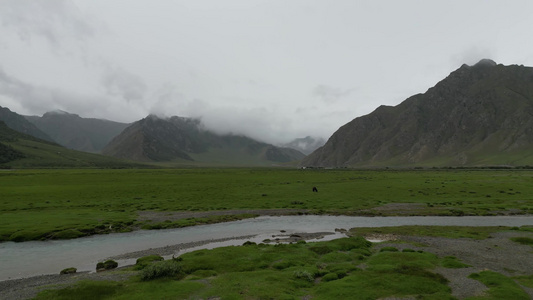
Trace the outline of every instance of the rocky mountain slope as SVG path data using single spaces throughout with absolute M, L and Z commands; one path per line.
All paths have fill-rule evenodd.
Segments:
M 259 142 L 243 136 L 231 135 L 218 135 L 204 129 L 199 120 L 179 117 L 164 119 L 151 115 L 132 124 L 110 142 L 103 150 L 103 154 L 132 160 L 148 162 L 184 162 L 189 161 L 234 165 L 262 165 L 276 163 L 284 163 L 303 159 L 305 155 L 294 149 L 282 148 Z
M 1 107 L 0 105 L 0 121 L 2 121 L 10 128 L 19 132 L 30 135 L 37 138 L 52 142 L 54 141 L 52 138 L 23 117 L 23 116 L 11 111 L 9 108 Z
M 72 114 L 62 111 L 53 111 L 45 113 L 42 117 L 36 116 L 26 116 L 26 119 L 61 145 L 68 148 L 86 152 L 99 153 L 111 140 L 125 129 L 129 124 L 110 121 L 102 119 L 88 118 L 83 118 L 76 114 Z
M 380 106 L 372 113 L 355 119 L 338 129 L 325 144 L 302 161 L 301 166 L 330 167 L 416 166 L 476 166 L 499 165 L 533 165 L 533 68 L 515 65 L 505 66 L 489 60 L 482 60 L 473 66 L 463 65 L 425 93 L 412 96 L 397 106 Z

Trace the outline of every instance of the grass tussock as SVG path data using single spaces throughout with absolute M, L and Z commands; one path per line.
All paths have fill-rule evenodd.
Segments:
M 471 274 L 469 277 L 479 281 L 486 285 L 489 289 L 486 296 L 468 298 L 473 300 L 476 299 L 500 299 L 525 300 L 530 299 L 529 295 L 512 279 L 501 274 L 495 272 L 489 271 L 481 271 L 483 272 Z

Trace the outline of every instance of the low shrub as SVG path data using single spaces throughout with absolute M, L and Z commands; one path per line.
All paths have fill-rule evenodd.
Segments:
M 108 260 L 104 262 L 104 266 L 106 270 L 113 269 L 118 267 L 118 263 L 116 261 L 112 260 Z
M 300 270 L 294 272 L 294 277 L 299 279 L 303 279 L 307 281 L 312 282 L 314 281 L 314 276 L 310 272 L 303 270 L 304 271 Z
M 77 269 L 73 267 L 69 267 L 71 268 L 62 269 L 64 270 L 60 271 L 60 274 L 72 274 L 77 272 Z
M 118 267 L 118 263 L 116 261 L 112 260 L 108 260 L 104 262 L 98 262 L 96 268 L 97 271 L 107 270 L 111 269 L 116 268 Z
M 144 269 L 147 266 L 154 262 L 161 261 L 162 261 L 165 259 L 159 255 L 148 255 L 150 256 L 145 256 L 140 258 L 136 260 L 136 267 L 134 267 L 138 270 Z
M 180 263 L 174 260 L 167 260 L 163 261 L 157 262 L 149 265 L 140 272 L 140 279 L 143 281 L 147 281 L 165 277 L 172 277 L 184 274 L 182 273 L 182 267 Z

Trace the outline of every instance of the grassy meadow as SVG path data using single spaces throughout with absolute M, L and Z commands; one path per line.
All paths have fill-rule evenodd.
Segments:
M 251 244 L 239 247 L 232 246 L 210 250 L 201 250 L 181 255 L 179 259 L 156 262 L 145 267 L 128 281 L 118 282 L 106 282 L 86 281 L 69 288 L 42 292 L 36 299 L 90 299 L 97 295 L 102 299 L 208 299 L 212 297 L 219 299 L 301 299 L 305 297 L 315 299 L 375 299 L 388 296 L 418 295 L 420 299 L 451 299 L 451 291 L 445 278 L 433 272 L 442 262 L 435 254 L 420 252 L 377 252 L 372 251 L 372 244 L 360 237 L 335 240 L 328 242 L 264 245 Z M 136 272 L 134 267 L 123 272 Z
M 50 299 L 240 299 L 398 299 L 455 299 L 447 279 L 436 271 L 437 268 L 458 269 L 471 267 L 453 256 L 440 257 L 432 253 L 408 248 L 383 247 L 379 250 L 362 237 L 351 237 L 324 242 L 281 244 L 272 245 L 249 243 L 243 245 L 195 251 L 167 260 L 153 256 L 139 259 L 137 265 L 112 272 L 131 276 L 126 281 L 82 281 L 67 287 L 42 291 L 35 299 L 41 300 Z M 524 286 L 531 286 L 532 276 L 521 276 L 509 277 L 493 271 L 472 272 L 469 277 L 486 285 L 487 289 L 482 295 L 466 299 L 530 299 L 517 282 Z M 441 235 L 448 235 L 442 230 L 436 230 Z
M 356 215 L 392 215 L 401 213 L 397 210 L 378 209 L 394 203 L 414 203 L 415 207 L 402 214 L 423 215 L 473 215 L 524 214 L 533 213 L 533 171 L 529 170 L 316 170 L 249 168 L 193 168 L 189 169 L 96 169 L 0 170 L 0 241 L 19 241 L 55 238 L 70 238 L 112 231 L 127 231 L 148 225 L 137 220 L 139 211 L 208 211 L 212 210 L 288 208 L 305 210 L 311 213 L 321 213 Z M 192 220 L 188 220 L 183 224 L 173 224 L 177 227 L 249 217 L 245 216 Z M 312 193 L 312 186 L 318 187 L 318 193 Z

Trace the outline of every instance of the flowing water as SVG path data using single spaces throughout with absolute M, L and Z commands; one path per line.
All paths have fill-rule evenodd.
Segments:
M 58 274 L 60 270 L 69 267 L 76 267 L 79 271 L 94 271 L 97 262 L 102 261 L 106 258 L 126 253 L 177 244 L 250 235 L 256 235 L 251 239 L 238 239 L 204 245 L 199 248 L 210 248 L 231 245 L 238 245 L 247 240 L 260 241 L 264 238 L 279 234 L 282 229 L 288 234 L 303 232 L 334 232 L 335 228 L 376 227 L 411 225 L 486 226 L 514 226 L 533 225 L 533 216 L 456 217 L 375 217 L 323 216 L 309 215 L 307 216 L 281 216 L 273 217 L 267 216 L 232 222 L 198 226 L 177 229 L 141 231 L 94 236 L 70 240 L 38 241 L 18 243 L 10 242 L 0 243 L 0 280 L 20 278 L 44 274 Z M 131 261 L 119 261 L 120 265 L 135 262 Z M 329 239 L 342 236 L 337 234 L 328 237 Z

